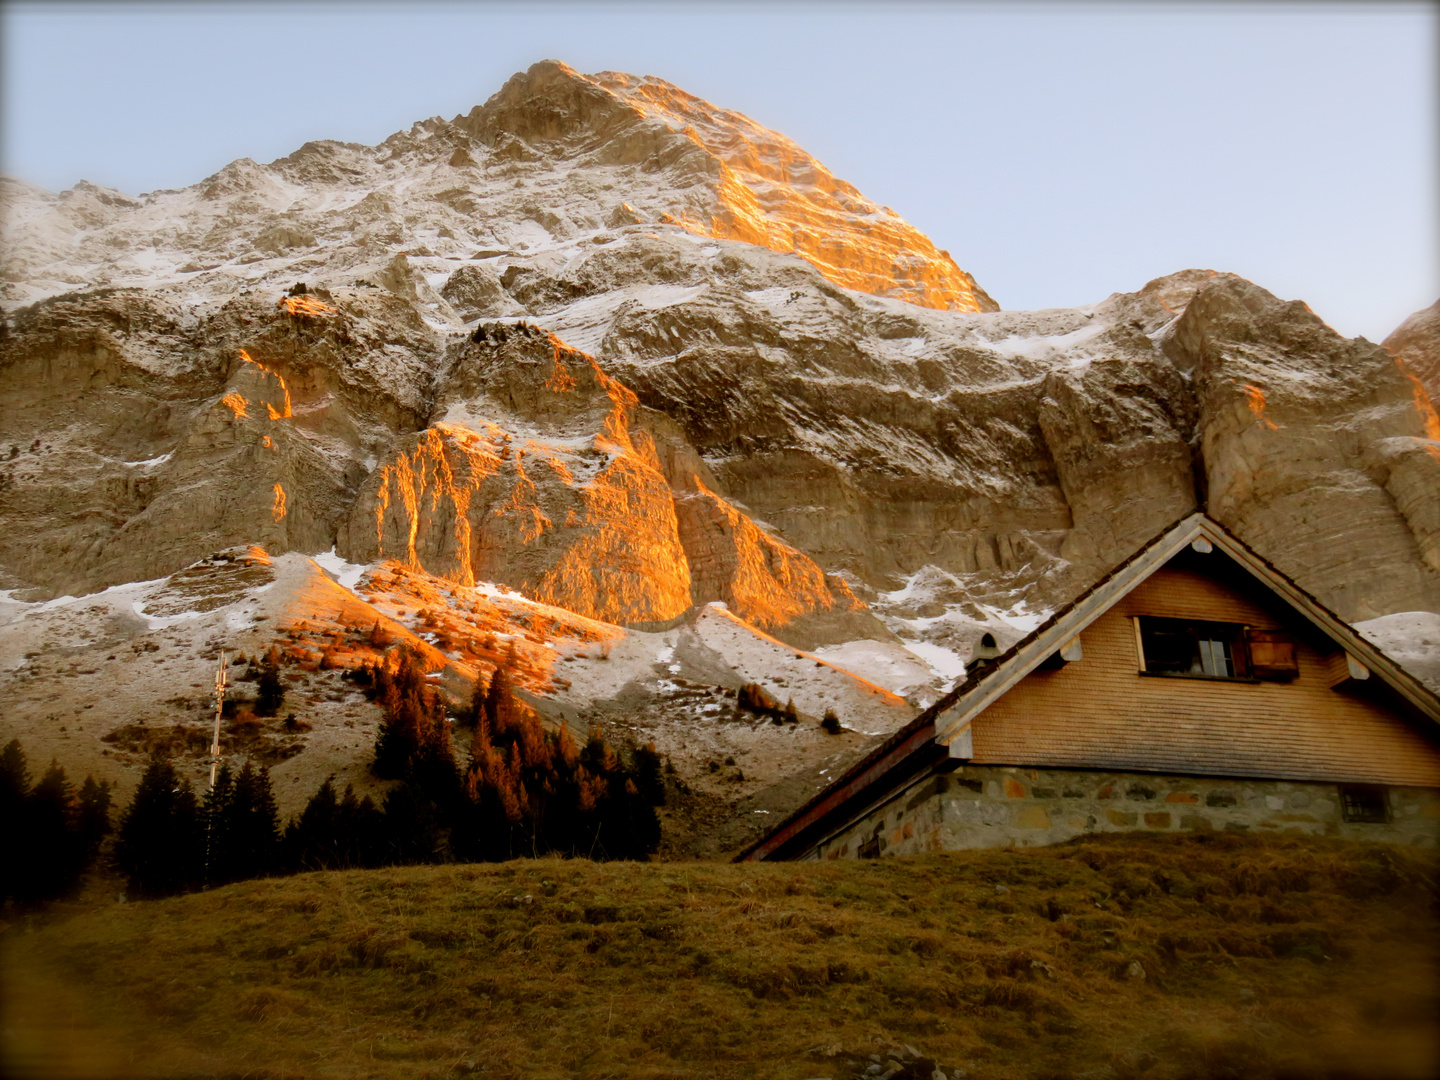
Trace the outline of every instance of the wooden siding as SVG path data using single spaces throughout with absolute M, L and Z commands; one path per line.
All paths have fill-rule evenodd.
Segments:
M 974 719 L 973 729 L 974 763 L 1139 770 L 1193 774 L 1440 787 L 1440 732 L 1426 732 L 1379 704 L 1355 693 L 1330 688 L 1337 662 L 1344 671 L 1344 653 L 1321 654 L 1303 641 L 1296 642 L 1300 675 L 1290 683 L 1249 683 L 1140 675 L 1133 616 L 1149 615 L 1247 624 L 1260 629 L 1283 630 L 1270 613 L 1244 595 L 1196 571 L 1166 567 L 1157 571 L 1082 632 L 1083 659 L 1054 671 L 1035 671 Z

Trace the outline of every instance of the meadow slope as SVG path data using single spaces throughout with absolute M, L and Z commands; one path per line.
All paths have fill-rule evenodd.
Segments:
M 991 1078 L 1426 1077 L 1438 1074 L 1437 859 L 1433 853 L 1335 841 L 1230 835 L 1101 836 L 1049 849 L 971 852 L 874 861 L 792 864 L 622 863 L 546 860 L 337 872 L 246 882 L 197 895 L 123 904 L 93 888 L 81 900 L 15 919 L 2 933 L 5 1075 L 85 1077 L 834 1077 L 866 1075 Z

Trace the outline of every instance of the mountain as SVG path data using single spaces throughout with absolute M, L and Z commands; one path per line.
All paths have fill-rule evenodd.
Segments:
M 318 719 L 339 687 L 323 683 L 320 655 L 381 615 L 433 649 L 456 694 L 497 659 L 494 634 L 535 646 L 529 692 L 553 720 L 627 724 L 716 786 L 714 763 L 781 737 L 745 724 L 720 737 L 713 690 L 755 680 L 808 713 L 844 706 L 852 734 L 757 750 L 719 800 L 798 790 L 799 778 L 900 724 L 958 674 L 982 631 L 1009 643 L 1155 533 L 1199 504 L 1341 614 L 1355 621 L 1440 608 L 1440 424 L 1434 409 L 1435 310 L 1412 319 L 1383 347 L 1338 336 L 1308 309 L 1231 274 L 1189 269 L 1082 308 L 1004 313 L 948 254 L 777 134 L 651 77 L 582 75 L 552 60 L 533 66 L 465 116 L 424 121 L 374 147 L 319 141 L 265 166 L 243 158 L 190 188 L 130 196 L 83 182 L 59 195 L 5 180 L 0 446 L 0 587 L 10 590 L 6 679 L 24 691 L 27 738 L 45 738 L 51 680 L 78 663 L 104 676 L 118 643 L 162 633 L 194 655 L 285 638 Z M 204 608 L 153 608 L 177 573 L 208 579 L 215 554 L 256 548 L 291 571 Z M 805 672 L 837 672 L 832 699 Z

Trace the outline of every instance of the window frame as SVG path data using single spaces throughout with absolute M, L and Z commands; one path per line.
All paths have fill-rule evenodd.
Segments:
M 1135 644 L 1140 666 L 1139 674 L 1146 677 L 1196 680 L 1257 685 L 1261 682 L 1251 671 L 1246 635 L 1248 624 L 1211 620 L 1181 618 L 1169 616 L 1136 615 L 1132 617 L 1134 621 Z M 1146 648 L 1146 639 L 1160 630 L 1181 630 L 1188 632 L 1195 649 L 1195 656 L 1203 666 L 1207 663 L 1208 643 L 1222 640 L 1227 646 L 1227 661 L 1232 674 L 1216 674 L 1213 654 L 1208 656 L 1211 672 L 1153 670 Z M 1208 628 L 1211 636 L 1204 636 Z
M 1383 784 L 1337 784 L 1342 821 L 1346 823 L 1363 824 L 1390 824 L 1394 818 L 1391 812 L 1388 787 Z M 1378 802 L 1378 810 L 1373 808 L 1374 802 Z

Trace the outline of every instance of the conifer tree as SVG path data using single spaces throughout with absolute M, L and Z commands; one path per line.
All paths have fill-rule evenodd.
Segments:
M 188 781 L 180 778 L 169 761 L 157 754 L 147 767 L 130 805 L 122 815 L 118 831 L 115 855 L 116 867 L 128 878 L 130 890 L 142 895 L 164 895 L 180 891 L 198 883 L 203 870 L 203 837 L 198 802 Z
M 423 668 L 412 651 L 403 648 L 398 654 L 393 673 L 388 665 L 381 665 L 376 674 L 377 700 L 386 712 L 377 735 L 372 771 L 378 776 L 387 779 L 407 778 L 411 773 L 414 760 L 426 736 L 430 715 L 434 707 L 430 690 L 425 684 Z
M 18 740 L 13 740 L 0 751 L 0 843 L 0 899 L 12 897 L 27 902 L 48 900 L 72 888 L 92 861 L 105 834 L 109 831 L 110 787 L 87 776 L 78 799 L 62 767 L 54 760 L 42 778 L 31 787 L 26 757 Z
M 242 880 L 268 875 L 278 868 L 280 832 L 278 812 L 267 768 L 255 767 L 248 759 L 236 777 L 231 798 L 224 812 L 226 820 L 222 834 L 226 840 L 220 863 L 221 875 L 216 880 Z
M 54 897 L 75 882 L 84 864 L 84 854 L 75 829 L 76 813 L 73 790 L 62 767 L 53 759 L 48 769 L 27 795 L 18 825 L 20 853 L 15 894 L 22 900 L 35 901 Z
M 263 716 L 275 716 L 284 700 L 285 688 L 280 673 L 279 663 L 280 655 L 277 647 L 272 645 L 267 653 L 261 666 L 257 686 L 256 713 Z
M 456 723 L 462 728 L 474 730 L 479 729 L 481 720 L 486 716 L 486 701 L 489 688 L 489 681 L 484 681 L 478 675 L 472 691 L 465 706 L 457 716 Z
M 337 796 L 331 776 L 323 783 L 298 817 L 287 825 L 283 841 L 283 866 L 298 871 L 355 868 L 380 865 L 384 818 L 368 796 L 357 799 L 352 786 L 347 785 L 343 797 Z
M 229 880 L 226 870 L 230 845 L 228 831 L 230 824 L 229 809 L 233 800 L 235 781 L 230 765 L 222 763 L 216 774 L 215 782 L 200 798 L 200 816 L 204 847 L 204 880 L 210 883 L 218 883 Z
M 338 869 L 342 867 L 339 851 L 341 840 L 339 829 L 340 801 L 334 789 L 333 774 L 322 783 L 296 818 L 292 818 L 286 827 L 282 843 L 284 864 L 291 870 L 303 871 L 325 869 Z
M 30 779 L 27 759 L 19 741 L 13 738 L 0 752 L 0 822 L 4 823 L 0 828 L 0 900 L 12 896 L 22 874 L 24 829 L 21 824 L 25 811 L 26 799 L 30 789 Z
M 0 752 L 0 811 L 13 812 L 30 791 L 30 780 L 27 758 L 18 739 L 12 739 Z
M 634 768 L 635 780 L 639 793 L 648 805 L 655 806 L 665 805 L 665 790 L 662 761 L 652 742 L 638 748 L 634 752 Z
M 87 862 L 94 857 L 104 839 L 111 831 L 110 811 L 112 799 L 111 785 L 107 781 L 96 782 L 92 776 L 87 775 L 77 798 L 76 832 Z
M 386 796 L 383 807 L 384 827 L 384 861 L 401 864 L 434 863 L 445 861 L 449 848 L 449 831 L 440 809 L 415 783 L 405 783 L 391 790 Z

